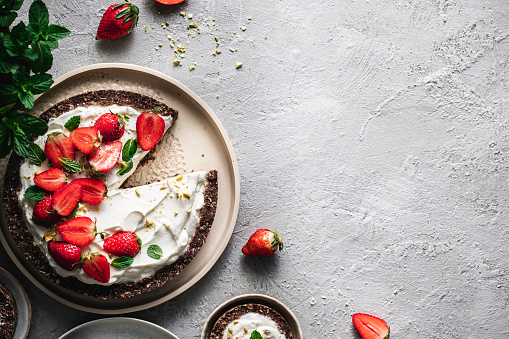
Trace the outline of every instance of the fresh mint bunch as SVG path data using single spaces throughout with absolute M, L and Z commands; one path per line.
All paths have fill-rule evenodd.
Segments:
M 26 113 L 34 107 L 34 96 L 46 92 L 54 82 L 51 75 L 46 73 L 51 67 L 53 62 L 52 49 L 58 48 L 58 40 L 70 35 L 70 31 L 63 27 L 49 24 L 49 13 L 44 3 L 39 0 L 34 1 L 29 10 L 29 25 L 21 22 L 10 28 L 17 16 L 16 11 L 21 8 L 24 0 L 0 0 L 0 158 L 4 158 L 12 150 L 19 155 L 31 159 L 37 158 L 41 152 L 40 147 L 29 141 L 31 136 L 45 134 L 48 128 L 47 124 L 39 118 Z

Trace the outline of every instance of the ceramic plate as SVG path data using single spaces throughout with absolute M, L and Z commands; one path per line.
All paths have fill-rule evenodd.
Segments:
M 18 312 L 18 318 L 16 328 L 12 339 L 22 339 L 27 338 L 29 332 L 31 319 L 31 310 L 30 303 L 26 294 L 22 286 L 17 279 L 4 269 L 0 267 L 0 282 L 6 285 L 15 299 L 16 305 Z
M 62 100 L 81 93 L 102 89 L 125 90 L 136 92 L 152 97 L 179 111 L 179 117 L 169 131 L 179 144 L 182 171 L 217 169 L 219 196 L 215 219 L 206 242 L 192 262 L 175 278 L 163 286 L 151 292 L 127 299 L 105 300 L 91 298 L 68 291 L 49 280 L 30 264 L 18 248 L 8 231 L 2 204 L 0 214 L 3 222 L 1 229 L 4 236 L 0 236 L 1 241 L 12 259 L 24 274 L 43 291 L 55 299 L 69 306 L 85 311 L 106 314 L 118 314 L 142 310 L 162 303 L 178 295 L 192 286 L 210 270 L 225 249 L 233 232 L 238 212 L 240 193 L 238 167 L 231 143 L 222 125 L 210 107 L 200 98 L 183 84 L 164 74 L 144 67 L 126 64 L 97 64 L 78 69 L 62 76 L 57 79 L 50 90 L 37 99 L 34 109 L 34 114 L 39 114 Z
M 95 339 L 99 338 L 104 339 L 116 339 L 120 338 L 125 339 L 138 339 L 142 338 L 147 339 L 178 339 L 175 335 L 163 328 L 147 321 L 133 318 L 118 317 L 116 318 L 110 318 L 94 320 L 76 327 L 63 335 L 58 339 Z
M 207 319 L 201 333 L 201 339 L 209 339 L 213 326 L 220 317 L 229 310 L 237 306 L 251 303 L 264 305 L 277 311 L 286 320 L 290 327 L 294 339 L 303 339 L 301 327 L 292 311 L 279 301 L 269 296 L 257 294 L 248 294 L 235 297 L 218 306 Z

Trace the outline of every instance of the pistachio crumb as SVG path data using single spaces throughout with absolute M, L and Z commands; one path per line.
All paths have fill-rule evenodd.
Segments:
M 240 322 L 238 321 L 234 321 L 234 324 L 238 324 Z
M 180 175 L 176 178 L 176 181 L 181 181 L 183 179 L 183 175 L 182 174 Z
M 136 188 L 135 191 L 139 197 L 141 194 L 140 189 L 138 188 Z
M 245 326 L 244 328 L 244 332 L 247 333 L 248 331 L 248 330 Z
M 228 332 L 233 333 L 233 329 L 229 328 L 228 327 Z
M 190 66 L 189 69 L 191 71 L 195 69 L 195 66 Z
M 41 173 L 39 171 L 35 171 L 35 175 L 37 175 Z
M 247 27 L 246 26 L 242 26 L 240 28 L 242 31 L 246 31 Z
M 238 69 L 242 67 L 243 63 L 241 62 L 236 62 L 235 67 Z
M 192 197 L 187 193 L 183 193 L 183 195 L 184 197 L 189 199 L 190 198 Z
M 185 11 L 181 11 L 180 14 L 181 16 L 185 16 L 186 14 L 186 12 Z
M 177 216 L 178 214 L 178 212 L 174 212 L 174 216 Z
M 216 49 L 216 54 L 221 54 L 222 51 L 220 49 Z
M 193 14 L 191 13 L 188 14 L 188 19 L 193 19 Z
M 190 209 L 185 212 L 190 213 L 193 211 Z

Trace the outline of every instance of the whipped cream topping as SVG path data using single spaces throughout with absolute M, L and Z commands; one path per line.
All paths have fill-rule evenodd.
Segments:
M 110 265 L 111 273 L 110 282 L 103 284 L 91 278 L 80 269 L 68 271 L 60 267 L 49 254 L 44 236 L 48 229 L 31 221 L 35 202 L 24 198 L 23 194 L 28 187 L 34 185 L 33 179 L 36 172 L 41 172 L 51 167 L 46 159 L 39 167 L 26 160 L 20 167 L 21 189 L 19 196 L 19 203 L 24 213 L 25 221 L 34 238 L 34 242 L 46 256 L 50 264 L 58 274 L 64 277 L 72 276 L 85 283 L 107 285 L 118 283 L 133 282 L 152 275 L 158 270 L 174 262 L 186 251 L 198 225 L 200 212 L 204 204 L 204 196 L 206 172 L 196 172 L 171 178 L 152 184 L 126 189 L 118 189 L 147 152 L 139 147 L 133 159 L 134 165 L 132 171 L 122 176 L 116 173 L 121 168 L 118 164 L 102 178 L 108 189 L 108 196 L 101 204 L 94 206 L 84 203 L 79 210 L 77 216 L 86 216 L 96 221 L 97 232 L 107 232 L 106 237 L 121 230 L 135 232 L 142 241 L 142 247 L 129 267 L 120 270 Z M 109 111 L 127 116 L 125 134 L 120 140 L 124 143 L 127 139 L 136 138 L 136 120 L 141 113 L 128 106 L 111 105 L 106 107 L 94 106 L 77 108 L 49 121 L 49 131 L 44 136 L 40 136 L 35 142 L 43 148 L 48 134 L 59 131 L 69 136 L 69 132 L 64 127 L 65 122 L 71 117 L 78 114 L 83 118 L 80 127 L 91 126 L 100 115 Z M 110 262 L 116 257 L 110 257 L 103 249 L 103 240 L 98 235 L 90 245 L 81 248 L 83 256 L 90 252 L 98 252 L 106 256 Z M 154 259 L 147 255 L 147 250 L 150 245 L 158 245 L 164 254 L 158 259 Z M 86 177 L 90 169 L 84 169 L 81 173 L 69 175 L 69 181 L 79 177 Z M 85 155 L 75 150 L 76 161 L 86 164 Z M 173 121 L 172 117 L 162 117 L 165 121 L 165 131 L 170 127 Z
M 253 312 L 251 313 L 247 313 L 236 320 L 228 324 L 223 334 L 223 339 L 249 339 L 254 330 L 258 331 L 261 335 L 263 339 L 285 339 L 285 337 L 279 330 L 276 323 L 271 319 L 258 313 Z

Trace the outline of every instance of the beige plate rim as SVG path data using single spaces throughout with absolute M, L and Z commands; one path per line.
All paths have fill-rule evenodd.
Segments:
M 102 308 L 99 306 L 85 306 L 71 301 L 61 297 L 46 287 L 31 274 L 27 268 L 23 265 L 6 239 L 5 233 L 0 237 L 0 241 L 8 254 L 13 261 L 20 270 L 31 282 L 48 295 L 66 305 L 83 311 L 101 314 L 120 314 L 138 311 L 153 307 L 169 300 L 184 292 L 197 282 L 210 270 L 220 257 L 229 242 L 235 226 L 239 210 L 240 196 L 240 180 L 237 162 L 231 142 L 224 128 L 216 115 L 206 102 L 186 86 L 177 80 L 165 74 L 155 70 L 138 65 L 123 63 L 100 63 L 86 66 L 73 70 L 57 78 L 52 86 L 52 88 L 75 76 L 92 71 L 97 71 L 111 69 L 117 71 L 124 70 L 141 72 L 148 76 L 154 77 L 167 82 L 189 96 L 196 104 L 202 108 L 219 132 L 226 152 L 229 160 L 229 166 L 233 174 L 233 207 L 229 214 L 229 224 L 224 226 L 227 234 L 217 246 L 213 256 L 208 258 L 199 271 L 184 284 L 170 293 L 152 301 L 131 307 L 124 307 L 118 308 L 112 307 Z M 2 218 L 2 231 L 8 233 L 8 228 L 4 215 Z M 4 211 L 2 202 L 0 209 Z
M 219 317 L 233 307 L 244 304 L 253 303 L 264 305 L 272 308 L 279 312 L 288 323 L 292 332 L 294 339 L 303 339 L 302 329 L 295 315 L 288 307 L 278 300 L 270 296 L 259 294 L 243 294 L 245 295 L 240 295 L 226 301 L 220 305 L 210 314 L 205 323 L 202 330 L 200 339 L 209 339 L 213 327 Z

